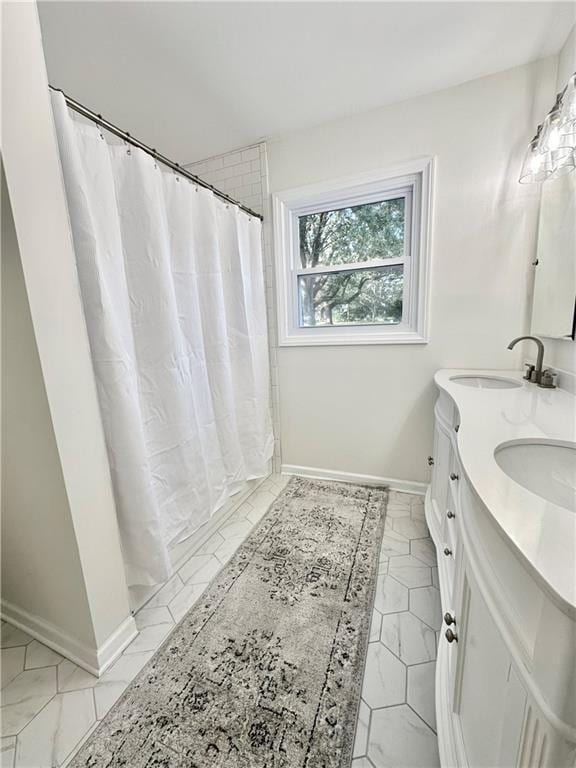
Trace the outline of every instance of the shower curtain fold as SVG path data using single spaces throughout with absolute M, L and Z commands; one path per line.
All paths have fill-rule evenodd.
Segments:
M 61 93 L 55 92 L 52 101 L 76 255 L 77 268 L 113 482 L 128 584 L 154 584 L 166 580 L 171 572 L 169 545 L 195 531 L 245 480 L 265 476 L 273 448 L 269 400 L 269 369 L 260 221 L 222 202 L 209 191 L 160 168 L 146 152 L 120 144 L 108 144 L 96 127 L 73 118 Z

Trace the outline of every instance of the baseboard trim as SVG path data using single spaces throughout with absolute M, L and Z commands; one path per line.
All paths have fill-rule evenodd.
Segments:
M 321 468 L 282 464 L 281 473 L 287 475 L 298 475 L 317 479 L 332 480 L 343 482 L 378 485 L 387 485 L 393 490 L 414 494 L 425 495 L 428 485 L 427 483 L 376 476 L 365 474 L 358 474 Z
M 108 638 L 97 651 L 98 672 L 93 674 L 102 675 L 122 653 L 125 649 L 139 633 L 134 618 L 130 614 Z
M 83 643 L 62 630 L 55 625 L 16 606 L 3 599 L 0 603 L 0 615 L 4 620 L 25 632 L 29 635 L 97 677 L 101 676 L 106 670 L 117 658 L 138 633 L 136 625 L 132 616 L 127 617 L 122 623 L 99 648 L 92 647 Z

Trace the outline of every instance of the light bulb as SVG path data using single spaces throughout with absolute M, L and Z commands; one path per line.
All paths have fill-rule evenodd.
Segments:
M 550 151 L 556 150 L 560 145 L 560 133 L 558 125 L 554 125 L 549 131 L 547 144 Z
M 542 165 L 543 157 L 542 153 L 536 153 L 531 156 L 530 162 L 530 168 L 533 173 L 537 173 Z

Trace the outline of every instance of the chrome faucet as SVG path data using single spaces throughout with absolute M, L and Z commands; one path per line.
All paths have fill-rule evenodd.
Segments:
M 538 348 L 536 367 L 527 363 L 527 370 L 524 378 L 529 381 L 536 383 L 540 386 L 547 388 L 554 388 L 554 375 L 551 371 L 543 370 L 544 344 L 540 339 L 534 336 L 527 335 L 525 336 L 520 336 L 512 340 L 508 345 L 508 349 L 512 350 L 519 341 L 526 340 L 531 340 L 535 342 Z

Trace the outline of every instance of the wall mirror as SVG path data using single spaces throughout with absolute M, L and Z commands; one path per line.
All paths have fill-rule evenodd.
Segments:
M 576 318 L 576 172 L 572 172 L 556 179 L 545 182 L 542 186 L 542 194 L 540 210 L 531 331 L 533 335 L 561 339 L 574 339 Z

